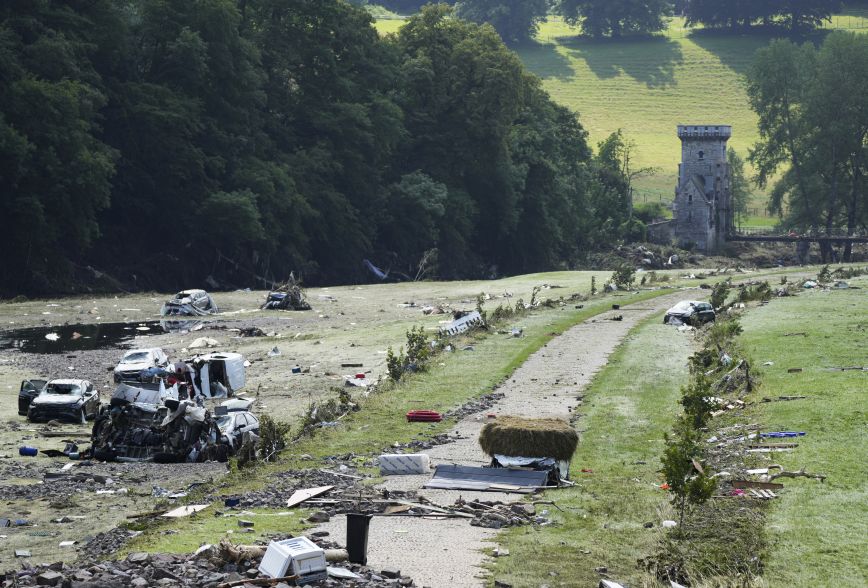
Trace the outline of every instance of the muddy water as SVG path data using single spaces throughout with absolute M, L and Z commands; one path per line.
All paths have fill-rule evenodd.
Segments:
M 158 321 L 124 323 L 120 322 L 34 327 L 0 331 L 0 349 L 16 350 L 27 353 L 46 354 L 53 354 L 93 350 L 114 347 L 127 348 L 135 337 L 155 333 L 162 333 L 170 329 L 164 329 Z

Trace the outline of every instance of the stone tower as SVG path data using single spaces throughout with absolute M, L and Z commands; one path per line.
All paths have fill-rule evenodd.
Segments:
M 674 205 L 674 238 L 680 246 L 691 245 L 706 253 L 715 253 L 721 248 L 732 229 L 733 223 L 730 182 L 730 170 L 727 162 L 726 145 L 731 135 L 731 125 L 678 125 L 678 135 L 682 143 L 682 154 Z

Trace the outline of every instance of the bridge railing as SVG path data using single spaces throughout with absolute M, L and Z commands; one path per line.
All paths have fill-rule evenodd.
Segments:
M 868 236 L 868 232 L 864 229 L 857 229 L 851 232 L 844 228 L 834 228 L 827 231 L 826 229 L 801 231 L 793 230 L 783 230 L 779 228 L 767 226 L 753 226 L 751 227 L 736 227 L 732 234 L 736 236 L 757 236 L 780 237 L 811 237 L 815 238 L 830 237 L 837 237 L 841 238 L 850 237 L 864 237 Z

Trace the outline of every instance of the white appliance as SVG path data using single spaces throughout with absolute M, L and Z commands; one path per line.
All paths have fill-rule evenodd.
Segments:
M 297 584 L 318 581 L 327 577 L 327 567 L 324 550 L 305 537 L 298 537 L 279 541 L 271 541 L 259 566 L 259 571 L 273 578 L 285 577 L 291 575 L 298 576 Z

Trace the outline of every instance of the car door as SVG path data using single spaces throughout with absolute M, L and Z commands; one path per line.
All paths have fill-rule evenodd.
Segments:
M 85 382 L 84 393 L 84 409 L 86 415 L 95 415 L 98 413 L 99 403 L 99 392 L 94 390 L 93 384 L 89 382 Z

